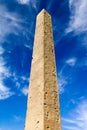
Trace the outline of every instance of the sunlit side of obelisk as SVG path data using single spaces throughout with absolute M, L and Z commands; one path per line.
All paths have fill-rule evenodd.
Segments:
M 25 125 L 25 130 L 61 130 L 60 111 L 59 99 L 58 92 L 58 87 L 56 71 L 55 56 L 54 50 L 54 46 L 52 30 L 51 16 L 43 9 L 38 15 L 37 17 L 36 24 L 35 36 L 34 41 L 33 56 L 31 68 L 30 83 L 28 95 L 27 108 L 26 118 Z

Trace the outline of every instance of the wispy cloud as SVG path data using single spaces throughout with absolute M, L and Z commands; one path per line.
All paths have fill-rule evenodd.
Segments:
M 16 0 L 19 4 L 24 5 L 30 6 L 34 8 L 36 10 L 37 10 L 40 3 L 39 1 L 33 0 Z
M 28 85 L 27 87 L 23 87 L 21 91 L 26 97 L 28 93 Z
M 28 33 L 30 33 L 29 29 L 28 29 L 21 25 L 24 24 L 29 24 L 25 21 L 27 20 L 22 19 L 20 15 L 15 12 L 9 12 L 7 8 L 4 6 L 0 5 L 0 43 L 3 43 L 6 39 L 7 41 L 7 36 L 10 34 L 15 34 L 13 35 L 19 36 L 21 32 L 23 36 L 25 36 L 29 41 L 29 37 L 27 37 Z M 26 45 L 29 46 L 30 48 L 30 45 Z
M 67 76 L 64 75 L 64 71 L 66 66 L 65 64 L 60 70 L 58 74 L 58 82 L 59 90 L 59 94 L 63 94 L 65 92 L 65 88 L 67 84 L 69 81 L 69 75 Z
M 9 88 L 4 84 L 4 79 L 11 77 L 13 77 L 14 82 L 15 80 L 15 85 L 17 88 L 18 89 L 22 89 L 20 88 L 21 84 L 19 80 L 18 82 L 18 78 L 16 74 L 15 75 L 11 72 L 10 67 L 10 63 L 8 68 L 7 62 L 8 62 L 5 58 L 4 60 L 3 53 L 6 57 L 5 53 L 6 51 L 4 47 L 3 49 L 3 43 L 5 42 L 9 42 L 7 38 L 8 35 L 12 34 L 18 36 L 19 36 L 20 33 L 27 38 L 28 41 L 29 39 L 29 37 L 25 36 L 31 31 L 27 31 L 30 29 L 27 30 L 27 29 L 28 28 L 24 29 L 24 26 L 21 24 L 26 23 L 27 25 L 26 21 L 23 20 L 18 14 L 13 12 L 9 12 L 7 8 L 5 7 L 7 6 L 4 6 L 0 5 L 0 100 L 9 98 L 10 96 L 14 95 L 14 91 L 13 93 L 10 88 L 12 87 L 10 85 Z M 27 90 L 25 90 L 25 87 L 21 92 L 21 90 L 19 91 L 25 95 L 27 94 Z M 25 81 L 26 79 L 26 77 L 24 77 L 21 75 L 20 74 L 20 79 L 21 81 Z M 25 44 L 25 48 L 27 46 L 30 50 L 32 47 L 33 46 L 29 44 L 28 46 L 26 42 Z M 24 85 L 24 82 L 23 83 Z
M 86 115 L 87 111 L 87 101 L 86 100 L 82 100 L 84 101 L 79 102 L 78 106 L 75 108 L 77 109 L 75 109 L 71 112 L 69 113 L 71 113 L 68 119 L 66 116 L 66 118 L 62 118 L 63 124 L 63 128 L 66 130 L 74 130 L 72 129 L 77 130 L 83 130 L 81 129 L 87 130 L 87 113 Z
M 0 55 L 4 53 L 4 49 L 0 46 Z
M 76 58 L 68 58 L 70 59 L 66 60 L 66 63 L 70 66 L 74 66 L 76 62 Z
M 15 93 L 11 92 L 11 90 L 7 87 L 5 86 L 3 82 L 4 78 L 11 76 L 10 75 L 9 71 L 8 70 L 5 66 L 5 62 L 2 56 L 3 52 L 4 54 L 4 50 L 1 46 L 0 48 L 1 52 L 0 53 L 0 100 L 3 100 L 8 98 L 14 94 Z
M 86 31 L 87 31 L 87 1 L 85 0 L 79 0 L 77 1 L 73 0 L 69 0 L 69 5 L 70 11 L 71 13 L 69 26 L 66 31 L 67 32 L 75 31 L 75 33 L 80 33 Z
M 77 69 L 79 66 L 80 68 L 85 67 L 85 69 L 87 65 L 87 61 L 86 58 L 87 60 L 86 56 L 87 58 L 86 52 L 87 54 L 87 12 L 86 14 L 87 10 L 87 1 L 85 0 L 79 0 L 77 1 L 73 0 L 69 0 L 70 17 L 70 19 L 68 27 L 66 30 L 66 34 L 70 33 L 71 31 L 72 33 L 73 34 L 71 35 L 76 36 L 76 46 L 74 50 L 74 54 L 78 55 L 76 56 L 78 57 L 73 57 L 68 59 L 66 62 L 68 65 L 72 67 L 76 65 Z M 79 54 L 83 55 L 81 56 L 83 57 L 79 58 Z M 84 51 L 84 55 L 83 53 Z
M 11 33 L 17 34 L 17 30 L 20 28 L 19 24 L 18 24 L 20 20 L 19 20 L 18 16 L 14 13 L 10 14 L 12 13 L 8 12 L 8 9 L 7 11 L 6 7 L 0 5 L 0 43 L 4 41 L 5 39 L 6 41 L 6 36 Z
M 4 100 L 12 96 L 13 95 L 15 94 L 10 90 L 10 89 L 5 86 L 4 85 L 1 79 L 0 81 L 0 100 Z
M 65 77 L 61 76 L 63 77 L 59 76 L 58 79 L 59 92 L 59 94 L 63 94 L 65 90 L 65 86 L 67 85 L 67 81 L 66 81 Z
M 14 115 L 13 117 L 15 121 L 19 122 L 24 121 L 24 118 L 20 116 Z
M 19 2 L 17 3 L 24 4 L 28 4 L 30 0 L 16 0 Z
M 3 77 L 1 78 L 7 77 L 11 76 L 10 75 L 9 71 L 5 65 L 6 63 L 3 58 L 1 54 L 0 56 L 0 78 Z
M 67 84 L 68 85 L 70 85 L 68 84 L 72 82 L 72 75 L 71 77 L 72 71 L 73 69 L 76 64 L 76 58 L 75 57 L 71 57 L 68 59 L 64 59 L 63 64 L 64 64 L 61 68 L 58 74 L 58 81 L 59 89 L 59 93 L 62 94 L 65 92 Z M 68 71 L 69 68 L 66 68 L 69 66 L 67 66 L 68 65 L 72 68 Z M 66 75 L 66 71 L 67 69 L 67 73 Z
M 16 75 L 18 74 L 13 73 L 12 77 L 13 75 L 13 81 L 15 81 L 15 86 L 21 93 L 22 94 L 25 96 L 27 96 L 28 92 L 28 88 L 29 84 L 28 86 L 29 80 L 29 78 L 25 76 L 20 76 L 22 75 L 18 76 Z M 28 83 L 27 84 L 27 85 L 24 84 Z

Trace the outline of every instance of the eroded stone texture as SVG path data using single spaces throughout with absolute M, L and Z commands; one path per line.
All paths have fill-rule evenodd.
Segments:
M 34 44 L 33 53 L 33 57 L 31 69 L 30 84 L 28 96 L 27 111 L 26 117 L 25 130 L 61 130 L 60 113 L 59 103 L 58 92 L 57 80 L 56 71 L 55 59 L 53 41 L 52 28 L 51 19 L 50 15 L 43 9 L 39 14 L 37 17 L 36 27 Z

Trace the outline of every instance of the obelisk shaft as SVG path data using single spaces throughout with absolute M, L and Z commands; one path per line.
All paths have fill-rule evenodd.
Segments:
M 42 10 L 37 17 L 36 27 L 34 43 L 33 54 L 33 58 L 32 62 L 30 80 L 30 84 L 28 96 L 27 112 L 26 117 L 25 130 L 61 130 L 60 113 L 59 102 L 58 93 L 58 89 L 56 72 L 56 68 L 54 51 L 53 38 L 52 29 L 51 18 L 49 14 L 44 10 Z

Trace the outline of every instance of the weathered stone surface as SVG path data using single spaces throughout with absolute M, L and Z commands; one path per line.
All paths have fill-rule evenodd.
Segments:
M 60 113 L 59 101 L 58 94 L 58 89 L 56 71 L 55 58 L 54 51 L 53 38 L 52 29 L 51 18 L 49 14 L 43 9 L 38 15 L 37 18 L 36 27 L 34 44 L 33 53 L 33 57 L 31 69 L 30 84 L 28 96 L 27 111 L 26 117 L 25 130 L 61 130 Z

